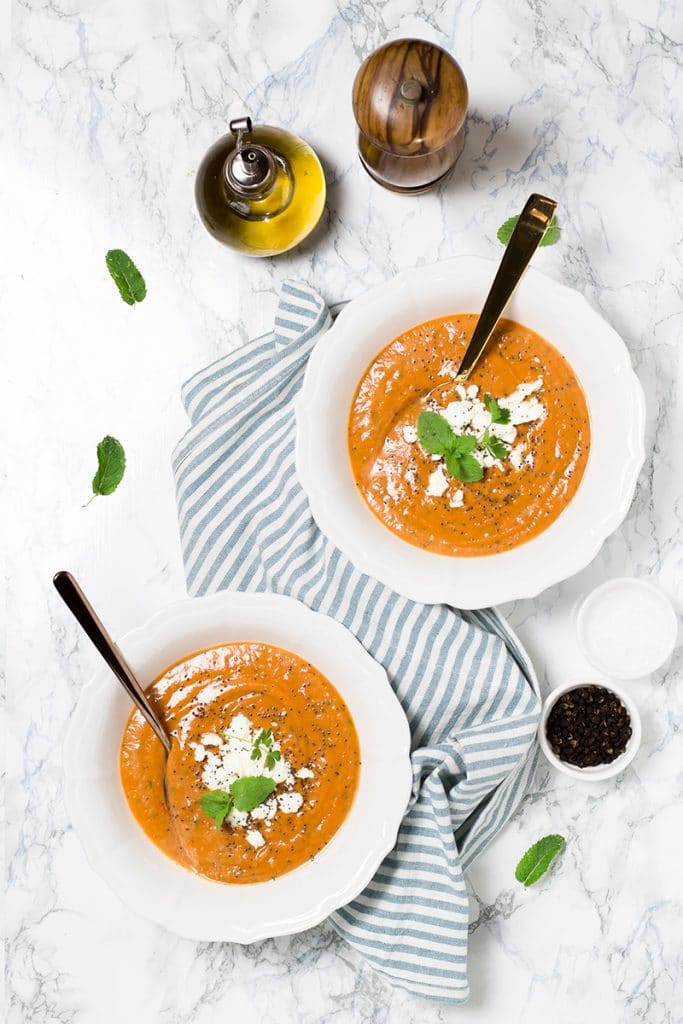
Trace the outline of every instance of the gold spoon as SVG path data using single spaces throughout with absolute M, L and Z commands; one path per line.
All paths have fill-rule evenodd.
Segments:
M 503 255 L 501 262 L 454 380 L 461 383 L 467 380 L 486 346 L 505 308 L 510 300 L 542 239 L 556 210 L 556 201 L 537 194 L 532 194 L 527 201 L 514 229 Z
M 122 653 L 107 631 L 75 579 L 68 571 L 60 571 L 53 577 L 54 586 L 65 603 L 96 648 L 161 742 L 167 759 L 171 751 L 171 738 L 165 723 L 153 707 L 143 688 L 126 661 Z

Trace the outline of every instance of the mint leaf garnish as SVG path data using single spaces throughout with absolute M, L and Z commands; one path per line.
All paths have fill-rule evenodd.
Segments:
M 497 233 L 497 238 L 502 244 L 507 245 L 510 240 L 514 229 L 519 219 L 519 215 L 515 215 L 504 222 L 499 229 Z M 554 215 L 548 226 L 540 243 L 540 246 L 548 246 L 556 243 L 560 236 L 560 228 Z
M 557 834 L 552 834 L 542 838 L 530 847 L 519 861 L 515 871 L 515 879 L 527 887 L 533 884 L 543 876 L 556 856 L 565 847 L 565 839 Z
M 482 444 L 494 458 L 500 460 L 506 457 L 508 453 L 508 446 L 499 439 L 489 433 L 487 428 L 482 438 Z
M 146 295 L 146 287 L 145 282 L 137 267 L 126 253 L 118 248 L 106 252 L 106 264 L 124 302 L 130 305 L 143 301 Z
M 418 416 L 417 429 L 419 442 L 428 453 L 433 454 L 444 455 L 449 449 L 455 436 L 448 422 L 442 415 L 429 411 L 424 411 Z
M 473 482 L 480 481 L 483 477 L 483 467 L 475 457 L 469 453 L 465 453 L 461 455 L 454 452 L 448 452 L 445 458 L 446 467 L 450 475 L 463 482 Z
M 105 436 L 97 447 L 98 468 L 92 482 L 93 495 L 109 495 L 117 488 L 123 477 L 125 469 L 125 454 L 122 444 L 112 436 Z
M 511 414 L 509 409 L 501 407 L 496 399 L 488 394 L 484 394 L 483 401 L 492 419 L 492 423 L 505 424 L 509 423 Z
M 463 435 L 454 435 L 449 450 L 460 456 L 467 455 L 474 451 L 477 444 L 477 439 L 475 435 L 469 434 Z
M 204 793 L 201 798 L 201 807 L 205 814 L 214 820 L 216 828 L 220 828 L 233 806 L 233 797 L 228 793 L 222 790 L 217 790 Z
M 281 760 L 281 756 L 280 752 L 276 750 L 271 750 L 267 755 L 265 761 L 265 766 L 267 770 L 271 770 L 277 762 Z
M 272 779 L 265 776 L 246 776 L 236 780 L 231 784 L 230 789 L 236 809 L 243 812 L 250 812 L 266 800 L 276 788 L 276 782 Z

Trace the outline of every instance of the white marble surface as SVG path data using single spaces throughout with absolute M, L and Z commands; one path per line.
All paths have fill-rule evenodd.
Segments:
M 351 0 L 117 0 L 30 0 L 5 11 L 2 74 L 13 130 L 2 137 L 3 281 L 3 420 L 10 451 L 4 485 L 7 570 L 7 861 L 10 889 L 3 921 L 10 940 L 7 990 L 9 1024 L 156 1022 L 437 1022 L 672 1022 L 682 1020 L 683 682 L 675 667 L 632 686 L 644 718 L 644 744 L 632 768 L 616 782 L 581 787 L 540 769 L 533 794 L 470 875 L 474 895 L 468 1007 L 432 1006 L 389 988 L 326 928 L 245 949 L 177 940 L 123 908 L 87 866 L 61 800 L 60 744 L 69 713 L 96 659 L 52 594 L 51 574 L 63 566 L 77 572 L 115 633 L 123 632 L 184 592 L 168 455 L 184 424 L 178 389 L 185 376 L 243 338 L 269 327 L 278 280 L 294 274 L 318 286 L 330 301 L 350 297 L 401 268 L 460 253 L 500 254 L 494 232 L 534 188 L 558 196 L 563 230 L 561 244 L 538 253 L 537 266 L 581 291 L 625 337 L 647 394 L 649 455 L 629 518 L 586 572 L 510 612 L 547 685 L 585 676 L 572 629 L 572 605 L 595 583 L 623 573 L 653 577 L 681 604 L 681 231 L 683 196 L 680 182 L 683 13 L 677 0 L 497 3 L 486 0 L 362 3 Z M 355 155 L 349 88 L 360 59 L 382 40 L 409 34 L 434 39 L 458 55 L 470 82 L 471 110 L 465 151 L 452 178 L 435 193 L 407 200 L 382 191 L 363 174 Z M 299 130 L 318 150 L 326 165 L 330 196 L 323 225 L 304 248 L 276 261 L 248 261 L 223 250 L 205 233 L 193 211 L 192 184 L 198 160 L 233 115 L 244 114 Z M 526 845 L 549 830 L 568 836 L 567 851 L 551 877 L 525 892 L 513 880 L 514 863 Z M 97 441 L 107 432 L 124 441 L 130 465 L 119 492 L 86 507 Z M 149 298 L 134 310 L 121 303 L 104 269 L 104 252 L 117 245 L 129 251 L 147 277 Z

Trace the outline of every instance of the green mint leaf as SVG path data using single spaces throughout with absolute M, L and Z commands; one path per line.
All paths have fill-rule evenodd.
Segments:
M 92 482 L 93 495 L 108 495 L 115 491 L 123 477 L 125 469 L 125 453 L 122 445 L 118 440 L 110 436 L 105 436 L 97 447 L 98 468 Z
M 519 219 L 519 215 L 511 217 L 502 224 L 497 233 L 497 239 L 506 246 L 509 242 L 515 227 Z M 554 215 L 540 242 L 540 246 L 548 246 L 556 243 L 560 236 L 560 228 Z
M 464 454 L 460 460 L 460 474 L 459 479 L 464 482 L 474 482 L 482 480 L 484 474 L 483 467 L 473 455 L 469 454 Z
M 220 828 L 233 806 L 233 799 L 230 794 L 222 790 L 204 792 L 201 798 L 201 807 L 205 814 L 214 820 L 216 828 Z
M 445 454 L 444 460 L 446 469 L 450 476 L 456 479 L 461 479 L 461 457 L 454 451 L 450 451 Z
M 271 750 L 267 755 L 265 761 L 265 765 L 266 769 L 271 770 L 275 765 L 281 758 L 280 752 L 276 750 Z
M 469 482 L 480 481 L 483 477 L 483 468 L 479 462 L 472 454 L 468 453 L 459 454 L 454 451 L 446 452 L 445 461 L 446 469 L 451 476 L 463 482 Z
M 113 279 L 117 286 L 123 301 L 130 305 L 143 301 L 146 295 L 146 287 L 144 279 L 131 259 L 123 250 L 114 249 L 108 251 L 105 258 L 107 267 Z
M 428 453 L 442 455 L 449 449 L 455 436 L 450 426 L 445 418 L 439 414 L 429 411 L 424 411 L 418 416 L 417 429 L 419 442 Z
M 565 839 L 557 834 L 552 834 L 542 838 L 530 847 L 519 861 L 515 871 L 515 879 L 527 887 L 533 884 L 543 876 L 556 856 L 565 847 Z
M 492 435 L 486 430 L 482 439 L 482 443 L 494 458 L 500 460 L 506 457 L 509 450 L 507 445 L 499 439 Z
M 258 746 L 254 746 L 251 753 L 251 760 L 255 760 L 259 759 L 260 755 L 260 749 Z
M 473 452 L 477 444 L 477 439 L 475 435 L 467 434 L 454 436 L 450 449 L 452 451 L 459 456 Z
M 234 805 L 237 810 L 248 813 L 265 801 L 277 787 L 275 781 L 265 776 L 246 776 L 236 780 L 231 784 L 230 791 L 234 800 Z
M 492 418 L 492 423 L 507 424 L 510 420 L 510 410 L 500 406 L 497 400 L 487 393 L 483 399 L 485 405 Z
M 556 217 L 553 216 L 548 226 L 540 243 L 541 246 L 547 246 L 555 244 L 560 239 L 560 229 Z

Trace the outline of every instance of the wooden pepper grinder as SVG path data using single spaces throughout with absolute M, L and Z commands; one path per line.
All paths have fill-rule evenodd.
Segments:
M 353 89 L 353 111 L 359 130 L 358 145 L 361 161 L 368 172 L 380 185 L 397 192 L 411 194 L 420 193 L 434 186 L 449 173 L 462 151 L 468 98 L 467 84 L 460 66 L 446 51 L 434 44 L 422 40 L 404 39 L 385 44 L 373 52 L 362 64 L 355 78 Z

